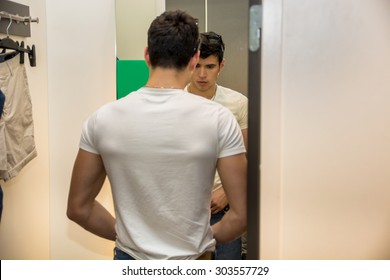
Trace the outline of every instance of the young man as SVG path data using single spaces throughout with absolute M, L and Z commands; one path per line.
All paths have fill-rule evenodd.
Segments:
M 223 105 L 233 113 L 241 129 L 244 141 L 245 147 L 247 146 L 248 110 L 248 101 L 247 97 L 240 93 L 231 89 L 217 85 L 218 76 L 224 67 L 225 63 L 224 56 L 225 46 L 221 36 L 213 31 L 201 33 L 200 58 L 197 64 L 190 83 L 185 89 L 192 93 L 206 98 Z M 229 209 L 230 206 L 220 179 L 217 172 L 213 188 L 211 204 L 211 223 L 212 225 L 219 221 Z M 217 244 L 213 259 L 222 260 L 237 260 L 242 258 L 242 245 L 241 238 L 238 238 L 230 243 L 222 244 Z
M 196 20 L 183 11 L 168 11 L 157 17 L 151 24 L 148 31 L 148 44 L 144 53 L 145 60 L 150 69 L 149 78 L 145 86 L 121 99 L 105 105 L 93 114 L 84 124 L 78 154 L 75 161 L 69 193 L 67 216 L 87 230 L 101 237 L 115 241 L 115 259 L 192 259 L 203 258 L 213 251 L 216 243 L 232 241 L 246 230 L 246 165 L 245 150 L 240 129 L 230 111 L 218 104 L 183 91 L 199 59 L 199 34 Z M 211 190 L 216 168 L 222 178 L 231 209 L 219 223 L 209 226 Z M 110 181 L 115 209 L 115 219 L 96 199 L 107 176 Z

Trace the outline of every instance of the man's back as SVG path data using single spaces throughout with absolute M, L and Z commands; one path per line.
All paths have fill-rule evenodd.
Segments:
M 115 204 L 123 207 L 116 207 L 117 227 L 117 247 L 136 258 L 143 259 L 163 259 L 173 256 L 178 259 L 198 256 L 202 252 L 213 249 L 215 244 L 209 224 L 209 204 L 217 157 L 245 152 L 244 146 L 237 150 L 237 141 L 241 139 L 237 126 L 229 111 L 217 104 L 200 97 L 175 89 L 158 90 L 145 87 L 129 95 L 98 110 L 86 126 L 80 147 L 92 153 L 98 153 L 102 156 L 111 185 Z M 230 134 L 232 143 L 220 141 L 224 136 Z
M 211 253 L 215 242 L 228 242 L 241 234 L 246 228 L 246 167 L 245 150 L 240 130 L 232 114 L 222 106 L 191 95 L 182 91 L 199 61 L 199 33 L 196 19 L 181 10 L 165 12 L 154 19 L 148 30 L 148 44 L 144 52 L 145 61 L 150 70 L 147 85 L 138 91 L 102 107 L 87 120 L 83 130 L 78 153 L 75 161 L 69 191 L 67 213 L 68 217 L 90 232 L 103 238 L 116 241 L 115 259 L 194 259 Z M 216 168 L 221 175 L 231 207 L 229 212 L 219 223 L 209 226 L 210 190 Z M 107 175 L 110 181 L 114 200 L 115 218 L 97 199 Z

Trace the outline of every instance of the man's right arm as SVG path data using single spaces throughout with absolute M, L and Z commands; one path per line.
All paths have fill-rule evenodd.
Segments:
M 88 152 L 80 148 L 75 161 L 72 175 L 68 200 L 67 214 L 68 218 L 72 220 L 87 230 L 101 237 L 111 240 L 116 240 L 115 223 L 115 219 L 96 199 L 102 187 L 106 177 L 105 169 L 100 155 Z
M 221 179 L 223 187 L 227 196 L 229 203 L 229 210 L 220 221 L 212 226 L 214 237 L 218 243 L 224 243 L 229 242 L 239 237 L 243 233 L 245 232 L 247 219 L 246 214 L 246 204 L 247 196 L 246 192 L 247 178 L 247 162 L 245 153 L 220 158 L 217 163 L 217 169 Z

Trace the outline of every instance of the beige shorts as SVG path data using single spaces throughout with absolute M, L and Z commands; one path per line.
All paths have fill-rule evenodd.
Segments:
M 24 64 L 20 64 L 20 57 L 18 55 L 13 58 L 0 63 L 0 91 L 5 95 L 5 100 L 2 114 L 0 120 L 0 179 L 6 181 L 16 176 L 25 165 L 37 156 L 34 137 L 34 132 L 31 97 L 30 97 L 27 77 Z

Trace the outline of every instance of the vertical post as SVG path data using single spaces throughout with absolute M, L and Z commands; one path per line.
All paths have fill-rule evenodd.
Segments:
M 247 228 L 247 259 L 252 260 L 260 259 L 260 151 L 261 114 L 261 40 L 262 6 L 262 0 L 249 0 L 249 48 L 248 53 L 248 97 L 249 101 L 248 108 L 248 162 L 248 188 L 247 211 L 248 213 Z
M 205 32 L 208 32 L 208 1 L 206 0 L 204 0 L 205 10 L 205 15 L 204 13 L 205 19 Z

